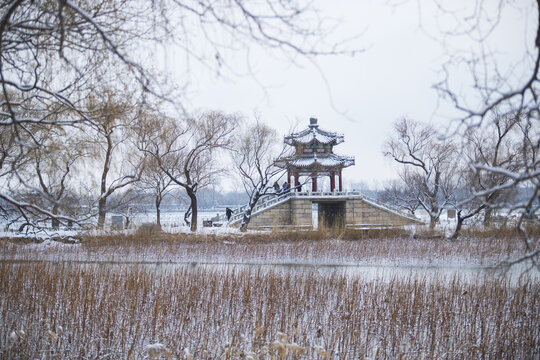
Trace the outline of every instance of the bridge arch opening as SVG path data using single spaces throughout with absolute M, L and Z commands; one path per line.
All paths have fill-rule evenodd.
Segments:
M 346 201 L 320 201 L 322 202 L 317 202 L 318 206 L 318 227 L 329 228 L 344 228 L 346 223 L 345 221 L 346 211 Z

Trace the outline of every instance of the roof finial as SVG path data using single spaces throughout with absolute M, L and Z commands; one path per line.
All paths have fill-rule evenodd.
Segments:
M 318 127 L 317 120 L 318 122 L 317 118 L 313 117 L 310 118 L 310 123 L 309 127 L 311 128 Z

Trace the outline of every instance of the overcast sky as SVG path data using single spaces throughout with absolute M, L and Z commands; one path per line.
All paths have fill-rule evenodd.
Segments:
M 282 135 L 286 135 L 291 126 L 299 121 L 299 130 L 307 127 L 310 117 L 317 117 L 321 128 L 345 134 L 345 142 L 334 149 L 338 153 L 356 157 L 356 165 L 345 170 L 344 175 L 345 184 L 362 181 L 372 186 L 382 184 L 385 180 L 397 178 L 396 166 L 382 155 L 383 142 L 392 134 L 395 119 L 405 116 L 442 127 L 448 124 L 449 119 L 458 115 L 451 106 L 439 100 L 433 86 L 441 77 L 441 66 L 448 56 L 461 50 L 470 51 L 478 46 L 466 36 L 444 39 L 440 32 L 441 28 L 449 29 L 454 23 L 435 7 L 435 0 L 418 2 L 410 0 L 399 6 L 392 6 L 382 1 L 356 0 L 318 1 L 323 15 L 340 20 L 340 27 L 336 37 L 348 37 L 358 34 L 363 34 L 350 44 L 351 48 L 362 48 L 366 50 L 354 57 L 346 56 L 327 57 L 316 59 L 319 68 L 305 60 L 296 65 L 263 52 L 251 52 L 250 59 L 255 76 L 236 76 L 225 71 L 221 75 L 203 68 L 191 67 L 190 105 L 197 109 L 216 109 L 228 112 L 240 112 L 250 117 L 256 110 L 263 120 L 274 127 Z M 535 41 L 529 29 L 534 27 L 534 14 L 527 16 L 523 10 L 530 1 L 516 1 L 517 6 L 506 10 L 498 28 L 488 39 L 492 50 L 496 50 L 501 59 L 512 58 L 513 54 L 523 54 L 523 48 Z M 226 59 L 233 70 L 241 75 L 245 69 L 245 61 L 233 58 Z M 454 83 L 461 91 L 467 85 L 467 76 L 457 73 L 452 75 Z M 473 10 L 463 5 L 474 3 L 468 0 L 462 3 L 451 1 L 454 10 L 463 8 L 463 15 Z M 499 1 L 490 1 L 494 5 Z

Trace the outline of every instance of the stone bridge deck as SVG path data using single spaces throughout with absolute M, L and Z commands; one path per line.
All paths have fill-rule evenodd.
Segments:
M 399 210 L 380 203 L 363 195 L 358 191 L 336 192 L 292 192 L 279 196 L 271 195 L 262 199 L 252 212 L 249 228 L 254 229 L 313 229 L 313 223 L 313 203 L 318 203 L 318 218 L 323 220 L 327 218 L 336 224 L 350 228 L 361 228 L 394 227 L 415 224 L 422 224 L 421 220 Z M 231 226 L 240 226 L 246 206 L 242 206 L 234 211 L 230 221 Z M 226 222 L 226 217 L 222 215 L 213 219 L 214 222 Z

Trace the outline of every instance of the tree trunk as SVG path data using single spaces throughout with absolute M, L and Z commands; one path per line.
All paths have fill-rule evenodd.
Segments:
M 259 191 L 257 191 L 252 197 L 250 200 L 248 208 L 244 213 L 241 226 L 240 229 L 241 232 L 246 232 L 251 219 L 251 216 L 253 209 L 256 205 L 261 196 Z
M 483 205 L 463 216 L 461 216 L 462 211 L 460 209 L 457 213 L 457 223 L 455 231 L 451 238 L 452 239 L 457 239 L 458 237 L 464 221 L 475 216 L 479 213 L 485 208 L 485 204 Z
M 160 196 L 156 196 L 155 200 L 156 212 L 156 222 L 157 226 L 161 229 L 160 215 L 160 208 L 161 198 Z
M 60 222 L 57 218 L 53 217 L 51 220 L 51 223 L 52 229 L 57 230 L 58 230 L 60 226 Z M 57 202 L 53 207 L 51 212 L 52 212 L 53 215 L 57 215 L 58 213 L 58 209 L 59 207 Z
M 100 198 L 99 202 L 98 203 L 98 225 L 97 223 L 98 228 L 103 229 L 104 227 L 106 215 L 107 211 L 106 212 L 106 207 L 107 199 L 105 198 Z
M 430 224 L 429 226 L 430 230 L 434 230 L 435 226 L 438 221 L 440 215 L 439 210 L 439 206 L 436 201 L 436 195 L 430 194 L 429 205 L 429 211 L 428 211 L 430 218 Z
M 191 205 L 190 205 L 187 210 L 184 214 L 184 219 L 185 223 L 189 226 L 191 225 Z
M 240 229 L 241 232 L 246 232 L 250 221 L 252 211 L 251 208 L 248 208 L 244 213 L 241 226 Z
M 488 207 L 485 209 L 484 216 L 484 226 L 488 226 L 491 225 L 492 219 L 492 209 Z
M 110 194 L 106 194 L 107 190 L 107 185 L 106 187 L 108 173 L 110 169 L 110 164 L 112 155 L 112 141 L 110 133 L 106 133 L 107 146 L 102 174 L 101 176 L 100 191 L 101 196 L 98 203 L 98 228 L 104 228 L 106 214 L 106 210 L 107 196 Z
M 197 199 L 196 194 L 193 190 L 192 188 L 188 187 L 187 186 L 186 191 L 190 199 L 190 205 L 192 213 L 191 218 L 191 230 L 192 232 L 196 232 L 197 228 L 197 217 L 198 213 L 197 206 Z
M 430 230 L 434 230 L 435 228 L 436 222 L 437 224 L 438 217 L 431 214 L 429 214 L 430 218 L 430 222 L 429 227 Z
M 452 240 L 456 240 L 459 236 L 463 223 L 466 217 L 462 217 L 461 215 L 461 211 L 458 211 L 457 216 L 457 224 L 454 232 L 452 236 L 451 237 Z
M 254 206 L 251 206 L 251 202 L 250 205 L 246 211 L 244 213 L 241 226 L 240 229 L 241 232 L 246 232 L 251 219 L 252 210 Z

